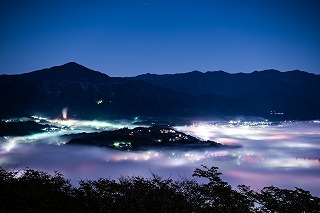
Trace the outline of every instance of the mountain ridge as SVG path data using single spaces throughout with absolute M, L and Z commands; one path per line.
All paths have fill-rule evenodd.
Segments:
M 239 115 L 269 117 L 271 111 L 286 113 L 282 118 L 289 118 L 308 119 L 319 118 L 320 96 L 314 91 L 320 91 L 320 76 L 301 71 L 282 72 L 274 70 L 260 72 L 232 74 L 221 71 L 209 71 L 204 73 L 197 71 L 185 73 L 161 75 L 147 74 L 127 78 L 111 77 L 106 74 L 87 68 L 74 62 L 62 65 L 17 75 L 0 75 L 0 99 L 5 101 L 0 102 L 0 118 L 14 116 L 28 116 L 38 113 L 50 116 L 56 116 L 61 114 L 61 109 L 68 107 L 71 115 L 87 118 L 104 118 L 109 116 L 120 117 L 140 116 L 183 117 L 197 117 L 234 116 Z
M 99 82 L 103 82 L 111 80 L 111 77 L 106 74 L 101 72 L 95 71 L 84 66 L 76 63 L 74 62 L 70 62 L 60 66 L 56 66 L 26 73 L 19 75 L 22 77 L 39 80 L 55 80 L 62 81 L 60 80 L 76 81 Z
M 319 118 L 320 112 L 316 108 L 320 107 L 320 76 L 315 74 L 297 70 L 282 72 L 273 69 L 271 70 L 257 71 L 250 73 L 236 73 L 232 74 L 221 71 L 209 71 L 204 73 L 197 71 L 192 72 L 166 75 L 155 75 L 151 74 L 139 75 L 129 79 L 142 80 L 148 82 L 170 89 L 186 93 L 190 95 L 213 94 L 231 98 L 244 98 L 253 103 L 265 113 L 273 111 L 287 114 L 287 119 L 311 119 L 314 117 Z

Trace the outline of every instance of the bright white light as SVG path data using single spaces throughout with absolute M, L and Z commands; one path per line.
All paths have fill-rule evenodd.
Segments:
M 54 125 L 56 125 L 62 127 L 72 127 L 78 129 L 84 129 L 88 127 L 99 129 L 100 128 L 114 128 L 112 129 L 122 128 L 128 125 L 124 124 L 119 124 L 102 121 L 92 120 L 94 121 L 84 120 L 63 120 L 55 119 L 53 120 L 46 120 L 49 122 Z
M 96 101 L 97 105 L 101 104 L 105 101 L 103 100 L 98 100 Z
M 62 115 L 63 119 L 67 119 L 67 115 L 68 109 L 67 107 L 65 108 L 63 108 L 62 111 Z
M 4 144 L 3 147 L 3 148 L 6 152 L 10 152 L 12 149 L 16 147 L 16 142 L 14 140 L 10 140 L 9 142 Z
M 298 158 L 279 158 L 277 159 L 271 159 L 265 162 L 265 165 L 269 167 L 275 168 L 276 167 L 293 167 L 300 168 L 298 167 L 308 168 L 314 166 L 318 166 L 319 164 L 318 160 L 316 159 Z

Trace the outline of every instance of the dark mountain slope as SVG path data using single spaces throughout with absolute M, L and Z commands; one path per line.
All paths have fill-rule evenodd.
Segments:
M 76 63 L 74 62 L 70 62 L 61 66 L 55 66 L 48 69 L 44 69 L 23 74 L 19 75 L 20 78 L 27 79 L 37 80 L 50 81 L 67 81 L 82 82 L 101 83 L 105 83 L 113 80 L 112 79 L 112 78 L 105 74 L 97 71 L 92 70 Z
M 255 72 L 247 74 L 241 73 L 231 74 L 220 71 L 203 73 L 196 71 L 181 74 L 165 75 L 146 74 L 137 76 L 130 79 L 136 79 L 148 82 L 177 91 L 184 92 L 192 95 L 209 94 L 213 94 L 231 98 L 241 98 L 250 101 L 266 115 L 271 111 L 284 112 L 287 119 L 307 119 L 320 118 L 320 76 L 318 75 L 300 71 L 280 72 L 276 70 L 267 70 L 259 72 Z
M 242 109 L 252 109 L 250 104 L 243 100 L 210 95 L 210 98 L 197 97 L 165 88 L 143 81 L 124 79 L 126 78 L 113 78 L 99 72 L 91 70 L 75 63 L 70 63 L 63 65 L 19 75 L 0 75 L 0 84 L 0 117 L 27 116 L 38 114 L 46 116 L 55 117 L 61 115 L 61 110 L 67 107 L 69 110 L 69 116 L 76 116 L 82 118 L 99 118 L 141 116 L 162 116 L 166 117 L 179 116 L 185 117 L 197 115 L 205 116 L 246 114 L 238 110 L 229 111 L 230 105 L 233 110 L 237 106 Z M 250 110 L 250 115 L 253 114 L 254 110 Z

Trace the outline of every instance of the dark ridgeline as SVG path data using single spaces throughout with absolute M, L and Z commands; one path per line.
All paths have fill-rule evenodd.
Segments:
M 59 117 L 63 108 L 68 107 L 68 117 L 89 118 L 123 118 L 135 116 L 172 117 L 170 118 L 218 117 L 243 115 L 248 116 L 259 116 L 267 118 L 294 119 L 313 119 L 320 118 L 320 76 L 300 71 L 282 72 L 272 70 L 242 74 L 244 73 L 230 74 L 221 71 L 203 73 L 196 71 L 184 74 L 164 75 L 158 75 L 146 74 L 131 78 L 115 78 L 99 72 L 91 70 L 76 63 L 72 62 L 64 65 L 18 75 L 0 75 L 0 118 L 26 116 L 37 114 L 53 117 Z
M 48 69 L 44 69 L 27 73 L 21 74 L 22 79 L 23 78 L 27 78 L 35 80 L 50 81 L 55 81 L 59 82 L 63 81 L 68 82 L 82 82 L 103 83 L 107 83 L 113 80 L 112 79 L 112 78 L 105 74 L 100 72 L 89 69 L 85 67 L 74 62 L 70 62 L 61 66 L 55 66 Z
M 141 80 L 170 89 L 186 93 L 198 97 L 204 94 L 210 96 L 215 94 L 222 97 L 235 98 L 245 100 L 250 103 L 262 112 L 261 116 L 276 117 L 287 119 L 313 119 L 320 118 L 320 76 L 318 75 L 297 70 L 285 72 L 281 72 L 276 70 L 266 70 L 258 72 L 230 74 L 222 71 L 211 71 L 204 73 L 197 71 L 187 73 L 159 75 L 153 74 L 143 74 L 129 79 Z M 243 113 L 243 109 L 238 108 L 239 115 Z
M 8 122 L 0 121 L 0 137 L 5 136 L 21 136 L 33 134 L 43 132 L 45 128 L 50 128 L 50 126 L 48 125 L 44 125 L 37 123 L 33 121 L 15 122 Z
M 223 145 L 219 143 L 213 141 L 207 140 L 205 141 L 178 131 L 170 127 L 161 125 L 161 126 L 142 127 L 138 127 L 131 129 L 126 128 L 110 131 L 106 131 L 90 133 L 84 133 L 71 135 L 67 135 L 70 141 L 66 144 L 73 145 L 84 145 L 97 146 L 115 149 L 120 150 L 133 150 L 137 151 L 146 150 L 163 149 L 167 150 L 171 148 L 176 149 L 192 150 L 196 149 L 219 148 L 239 148 L 239 146 L 233 146 Z
M 169 105 L 179 107 L 178 103 L 182 102 L 186 99 L 177 92 L 173 92 L 155 85 L 145 82 L 129 80 L 122 78 L 112 78 L 102 73 L 94 71 L 72 62 L 61 66 L 54 67 L 20 75 L 4 75 L 0 76 L 0 99 L 1 97 L 0 117 L 25 116 L 37 114 L 56 117 L 60 115 L 63 108 L 68 107 L 68 117 L 75 115 L 80 118 L 104 118 L 121 116 L 121 117 L 141 115 L 148 115 L 159 114 L 174 111 Z

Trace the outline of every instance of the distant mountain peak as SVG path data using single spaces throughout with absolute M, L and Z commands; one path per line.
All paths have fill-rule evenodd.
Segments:
M 278 73 L 282 73 L 278 70 L 274 69 L 268 69 L 264 70 L 258 71 L 257 70 L 252 73 L 275 73 L 273 74 Z
M 68 65 L 76 65 L 83 66 L 75 62 L 69 62 L 61 66 Z
M 90 69 L 86 67 L 75 62 L 69 62 L 67 63 L 62 65 L 35 71 L 28 73 L 22 74 L 22 76 L 26 76 L 30 79 L 43 80 L 68 81 L 87 82 L 101 82 L 110 81 L 111 78 L 107 75 L 103 73 L 96 71 Z
M 69 62 L 67 63 L 62 65 L 56 66 L 49 68 L 47 69 L 50 70 L 54 68 L 59 68 L 54 70 L 55 71 L 60 70 L 64 69 L 62 70 L 69 71 L 94 71 L 82 65 L 75 62 Z
M 198 70 L 194 70 L 186 73 L 189 74 L 202 74 L 204 73 Z M 184 73 L 178 73 L 181 74 L 186 74 Z
M 68 63 L 58 66 L 59 67 L 74 68 L 83 68 L 90 69 L 82 65 L 75 62 L 68 62 Z

